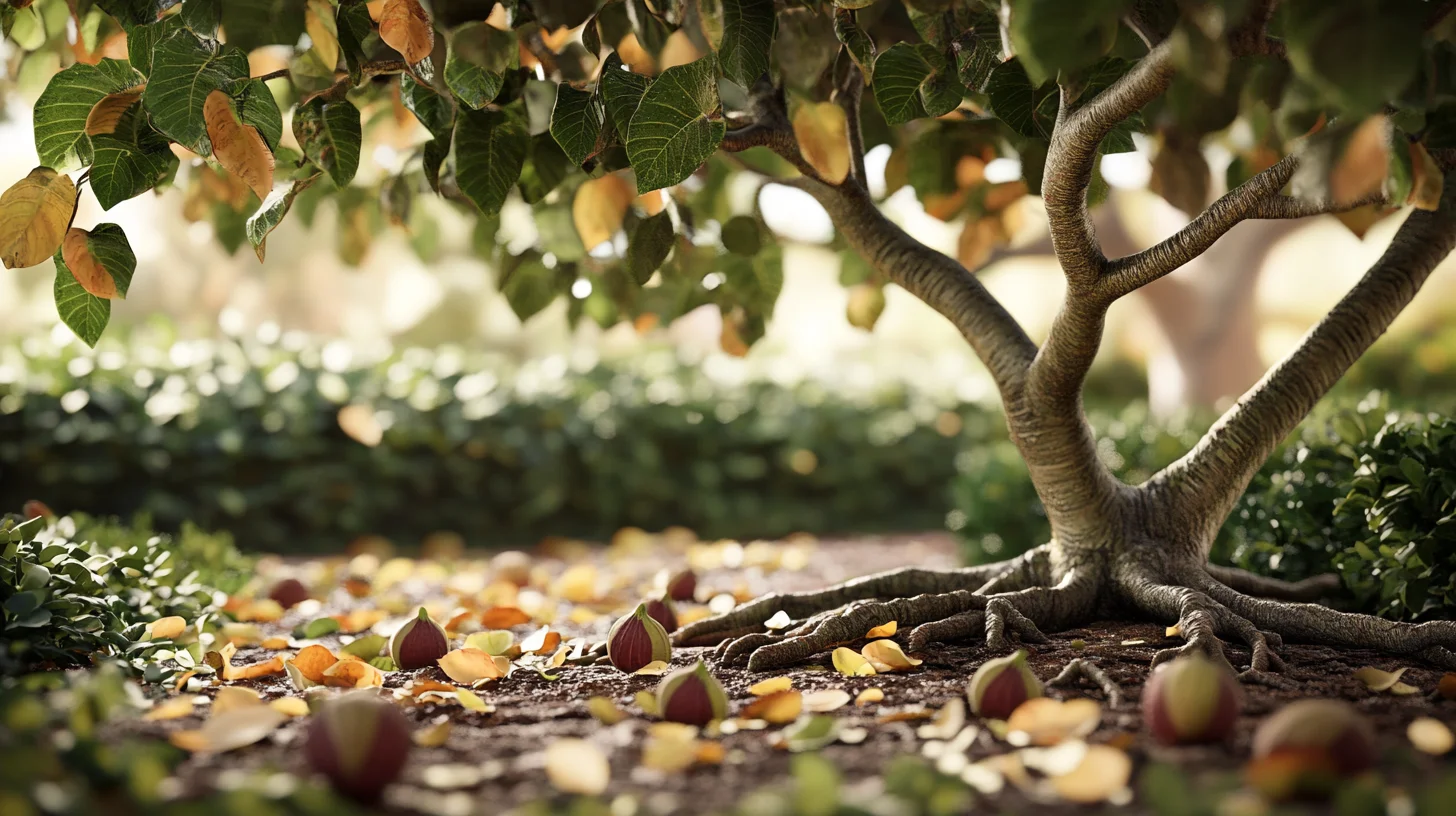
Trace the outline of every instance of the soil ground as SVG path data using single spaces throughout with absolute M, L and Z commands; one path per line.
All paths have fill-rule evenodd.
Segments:
M 543 769 L 543 749 L 558 737 L 592 740 L 610 756 L 613 777 L 605 797 L 633 795 L 652 813 L 709 813 L 732 809 L 747 792 L 789 782 L 791 754 L 771 744 L 779 726 L 723 736 L 724 762 L 666 774 L 640 765 L 648 719 L 633 704 L 634 693 L 655 688 L 659 678 L 626 675 L 607 665 L 569 667 L 554 682 L 526 669 L 478 690 L 495 712 L 470 713 L 455 705 L 425 704 L 405 710 L 420 727 L 448 716 L 455 724 L 446 745 L 415 749 L 402 781 L 392 788 L 386 805 L 393 812 L 492 813 L 556 796 Z M 1079 629 L 1053 634 L 1050 643 L 1030 647 L 1033 670 L 1047 680 L 1074 657 L 1091 658 L 1122 686 L 1126 699 L 1120 709 L 1106 710 L 1089 743 L 1111 742 L 1126 749 L 1138 769 L 1150 762 L 1171 762 L 1194 779 L 1234 780 L 1247 759 L 1252 733 L 1260 718 L 1289 701 L 1313 696 L 1348 700 L 1375 724 L 1383 779 L 1389 785 L 1416 785 L 1453 764 L 1414 751 L 1406 736 L 1406 727 L 1418 715 L 1456 721 L 1456 703 L 1429 698 L 1442 672 L 1371 652 L 1286 643 L 1289 689 L 1246 686 L 1237 734 L 1226 744 L 1177 750 L 1158 747 L 1144 734 L 1137 701 L 1154 651 L 1183 642 L 1165 635 L 1166 622 L 1100 621 Z M 832 744 L 821 752 L 841 769 L 847 790 L 874 790 L 887 763 L 898 756 L 923 752 L 915 720 L 884 722 L 895 714 L 937 708 L 964 693 L 968 678 L 981 662 L 997 656 L 976 642 L 942 646 L 918 655 L 925 663 L 909 672 L 850 678 L 834 672 L 828 655 L 787 673 L 798 690 L 883 688 L 884 702 L 833 712 L 846 724 L 869 732 L 862 744 Z M 745 585 L 753 592 L 811 589 L 853 576 L 909 564 L 935 567 L 955 564 L 955 543 L 943 535 L 820 541 L 804 569 L 795 571 L 721 570 L 700 573 L 700 587 L 723 588 Z M 229 769 L 297 770 L 304 721 L 292 721 L 263 743 L 225 754 L 191 757 L 178 772 L 187 790 L 226 784 Z M 1011 813 L 1063 813 L 1074 807 L 1066 802 L 1039 800 L 1009 784 L 1003 792 L 982 799 L 980 808 Z M 1403 697 L 1369 691 L 1352 673 L 1362 666 L 1409 667 L 1402 679 L 1422 692 Z M 769 676 L 713 666 L 728 693 L 732 713 L 752 699 L 747 687 Z M 198 716 L 162 722 L 130 721 L 116 727 L 131 734 L 164 737 L 171 731 L 196 728 L 205 709 Z M 615 726 L 605 726 L 587 714 L 586 699 L 599 695 L 614 699 L 632 717 Z M 971 760 L 1008 752 L 1008 745 L 983 729 L 967 753 Z M 297 694 L 284 676 L 251 682 L 267 698 Z M 1141 795 L 1130 805 L 1077 806 L 1082 811 L 1154 812 Z M 604 637 L 604 623 L 554 627 L 566 636 Z M 1101 690 L 1089 686 L 1048 691 L 1051 696 L 1103 698 Z M 675 649 L 672 666 L 688 665 L 707 650 Z M 263 659 L 268 653 L 255 648 L 240 650 L 235 664 Z M 406 684 L 412 673 L 388 673 L 385 689 Z M 337 591 L 323 611 L 331 613 L 351 600 Z M 1235 665 L 1247 665 L 1248 652 L 1234 645 L 1229 654 Z M 299 621 L 284 617 L 271 630 L 285 632 Z M 414 674 L 448 681 L 436 667 Z

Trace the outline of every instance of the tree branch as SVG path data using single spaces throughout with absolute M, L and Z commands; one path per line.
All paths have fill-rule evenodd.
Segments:
M 835 99 L 845 113 L 850 154 L 852 176 L 862 188 L 868 189 L 868 180 L 865 166 L 863 137 L 861 123 L 861 104 L 864 81 L 863 75 L 858 66 L 851 62 L 844 80 L 836 90 Z
M 1211 532 L 1224 519 L 1268 456 L 1360 356 L 1375 342 L 1417 293 L 1432 271 L 1456 246 L 1456 214 L 1449 194 L 1436 212 L 1414 210 L 1397 233 L 1386 252 L 1340 302 L 1305 337 L 1301 343 L 1219 420 L 1194 449 L 1149 483 L 1149 489 L 1171 491 L 1174 505 L 1202 532 Z M 1456 177 L 1448 175 L 1447 185 L 1456 185 Z

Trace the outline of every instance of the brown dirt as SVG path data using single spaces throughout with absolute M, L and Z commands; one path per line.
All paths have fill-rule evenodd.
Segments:
M 709 813 L 731 808 L 746 792 L 788 782 L 790 755 L 769 744 L 778 727 L 723 736 L 726 762 L 669 775 L 638 766 L 648 724 L 631 700 L 636 692 L 655 688 L 658 678 L 629 676 L 601 665 L 568 668 L 556 682 L 526 670 L 484 686 L 479 695 L 497 709 L 491 714 L 469 713 L 455 705 L 422 705 L 406 711 L 420 725 L 451 717 L 455 726 L 445 747 L 415 750 L 404 777 L 388 795 L 391 812 L 493 812 L 554 795 L 542 769 L 542 749 L 558 737 L 581 737 L 595 742 L 610 755 L 613 779 L 607 795 L 632 794 L 660 813 Z M 1033 669 L 1046 680 L 1074 657 L 1091 658 L 1121 685 L 1128 701 L 1119 710 L 1105 711 L 1101 725 L 1088 741 L 1123 743 L 1139 768 L 1149 762 L 1171 762 L 1201 777 L 1232 782 L 1247 758 L 1253 729 L 1261 718 L 1287 701 L 1310 696 L 1349 700 L 1376 725 L 1384 780 L 1392 784 L 1416 784 L 1451 764 L 1413 751 L 1404 733 L 1418 715 L 1456 721 L 1456 703 L 1428 699 L 1442 672 L 1371 652 L 1287 643 L 1283 651 L 1294 689 L 1248 686 L 1236 736 L 1226 744 L 1177 750 L 1157 747 L 1144 735 L 1137 700 L 1154 651 L 1183 642 L 1164 635 L 1164 624 L 1105 621 L 1053 635 L 1050 643 L 1031 648 Z M 871 786 L 890 759 L 922 750 L 913 722 L 878 722 L 886 714 L 923 707 L 934 709 L 963 693 L 969 676 L 982 661 L 996 656 L 979 644 L 946 645 L 918 655 L 925 663 L 911 672 L 850 679 L 834 673 L 827 654 L 811 665 L 789 672 L 797 689 L 842 688 L 854 694 L 873 685 L 884 689 L 885 701 L 862 708 L 849 706 L 834 713 L 850 725 L 866 728 L 870 736 L 859 745 L 834 744 L 821 752 L 840 767 L 847 784 Z M 804 589 L 899 565 L 947 566 L 954 563 L 954 543 L 942 535 L 822 542 L 806 570 L 763 575 L 751 570 L 703 574 L 700 585 L 723 588 L 747 581 L 753 591 Z M 179 771 L 186 789 L 197 791 L 219 784 L 229 769 L 297 770 L 304 723 L 295 720 L 260 745 L 218 756 L 190 758 Z M 1389 669 L 1409 665 L 1403 680 L 1423 690 L 1421 695 L 1402 697 L 1369 692 L 1351 673 L 1366 665 Z M 1035 802 L 1010 787 L 985 805 L 1009 813 L 1061 813 L 1071 809 L 1066 803 Z M 481 778 L 451 794 L 429 786 L 440 765 L 479 767 Z M 766 677 L 735 669 L 715 669 L 737 711 L 751 698 L 746 688 Z M 612 728 L 588 716 L 585 700 L 598 695 L 610 697 L 634 717 Z M 132 721 L 119 727 L 130 733 L 164 738 L 168 732 L 197 727 L 198 717 L 166 722 Z M 1008 750 L 984 730 L 969 752 L 973 760 Z M 254 684 L 270 698 L 295 693 L 284 678 L 273 678 Z M 1102 699 L 1099 689 L 1052 689 L 1055 697 L 1085 696 Z M 672 665 L 687 665 L 705 650 L 677 649 Z M 1234 646 L 1229 655 L 1236 665 L 1247 665 L 1247 651 Z M 387 688 L 402 685 L 411 675 L 401 672 L 388 675 Z M 242 650 L 235 663 L 261 659 L 262 650 Z M 565 634 L 600 638 L 605 632 L 561 628 Z M 1150 812 L 1140 801 L 1118 812 Z M 447 680 L 437 668 L 419 674 Z M 285 618 L 283 630 L 298 622 Z

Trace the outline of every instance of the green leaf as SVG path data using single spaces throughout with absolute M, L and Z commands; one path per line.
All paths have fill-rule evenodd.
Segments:
M 576 89 L 563 83 L 558 89 L 550 123 L 550 133 L 572 164 L 579 166 L 602 150 L 605 142 L 603 127 L 604 111 L 602 101 L 593 93 Z
M 203 116 L 203 105 L 208 94 L 215 90 L 228 91 L 233 82 L 247 78 L 249 69 L 247 55 L 237 48 L 202 39 L 186 29 L 176 32 L 158 44 L 152 58 L 152 71 L 142 99 L 155 127 L 166 136 L 203 157 L 212 153 Z
M 1403 456 L 1399 462 L 1399 467 L 1402 473 L 1409 482 L 1418 489 L 1423 489 L 1426 482 L 1426 474 L 1424 469 L 1418 461 L 1409 456 Z
M 37 153 L 41 164 L 57 170 L 90 163 L 92 156 L 91 140 L 85 135 L 85 125 L 92 108 L 106 96 L 133 88 L 142 83 L 145 79 L 125 61 L 104 58 L 97 65 L 75 64 L 54 75 L 34 106 L 34 130 Z
M 543 199 L 563 182 L 572 169 L 570 161 L 549 133 L 542 133 L 531 137 L 529 160 L 524 167 L 519 182 L 519 189 L 524 201 L 529 204 L 535 204 Z M 574 226 L 570 234 L 575 235 Z
M 339 631 L 342 625 L 336 618 L 328 617 L 314 620 L 296 627 L 293 631 L 294 636 L 300 639 L 316 639 Z
M 1126 0 L 1080 0 L 1076 3 L 1067 3 L 1063 0 L 1013 0 L 1009 30 L 1012 44 L 1031 78 L 1038 83 L 1055 78 L 1059 71 L 1072 71 L 1091 65 L 1110 50 L 1115 42 L 1120 21 L 1129 4 Z
M 645 0 L 625 0 L 627 16 L 641 46 L 650 54 L 656 57 L 660 54 L 668 38 L 672 32 L 668 25 L 655 13 Z
M 600 82 L 605 107 L 615 126 L 619 139 L 625 143 L 628 138 L 628 127 L 647 90 L 652 83 L 651 78 L 629 72 L 614 50 L 609 55 L 603 65 Z
M 854 12 L 846 8 L 837 8 L 834 17 L 834 29 L 837 38 L 846 48 L 851 58 L 864 74 L 867 84 L 872 78 L 872 72 L 877 52 L 874 40 L 858 24 Z
M 970 90 L 978 92 L 983 90 L 993 69 L 1001 63 L 1001 44 L 999 21 L 994 13 L 984 12 L 973 16 L 971 27 L 956 39 L 955 53 L 957 74 L 961 84 Z
M 136 258 L 122 227 L 113 223 L 102 223 L 92 228 L 89 232 L 87 247 L 91 255 L 113 278 L 119 298 L 125 299 L 136 268 Z
M 184 28 L 180 15 L 172 15 L 150 24 L 134 26 L 127 31 L 127 43 L 129 60 L 133 68 L 145 75 L 149 75 L 152 69 L 153 54 L 158 43 Z
M 257 128 L 271 151 L 277 151 L 282 135 L 282 115 L 275 98 L 265 82 L 259 79 L 251 78 L 233 84 L 229 90 L 243 123 Z
M 308 0 L 227 0 L 223 5 L 221 22 L 229 44 L 246 52 L 265 45 L 296 45 L 305 30 L 305 14 Z
M 17 14 L 17 10 L 12 6 L 7 3 L 0 7 L 0 37 L 10 37 Z
M 898 43 L 876 57 L 873 78 L 875 98 L 888 124 L 900 125 L 917 118 L 942 115 L 952 110 L 960 103 L 963 91 L 941 52 L 927 44 Z
M 717 148 L 726 133 L 726 125 L 718 115 L 720 104 L 713 56 L 709 55 L 691 63 L 666 69 L 648 88 L 631 120 L 626 147 L 629 159 L 636 174 L 638 192 L 643 193 L 680 183 L 698 169 Z
M 530 136 L 519 114 L 508 109 L 477 111 L 462 111 L 455 130 L 456 179 L 462 192 L 485 214 L 492 215 L 499 211 L 509 191 L 519 178 L 530 146 Z
M 1419 71 L 1423 52 L 1419 45 L 1430 4 L 1412 0 L 1359 0 L 1339 3 L 1297 3 L 1282 10 L 1289 61 L 1296 75 L 1310 83 L 1328 100 L 1343 107 L 1347 113 L 1359 115 L 1374 113 L 1402 92 Z
M 166 139 L 148 124 L 137 104 L 124 114 L 113 133 L 91 137 L 93 157 L 90 173 L 91 186 L 101 206 L 107 210 L 156 186 L 175 172 L 179 162 Z
M 729 219 L 722 227 L 721 237 L 724 247 L 733 253 L 750 257 L 756 255 L 762 247 L 762 239 L 760 227 L 756 217 L 741 215 Z
M 180 15 L 182 22 L 188 29 L 201 36 L 208 37 L 215 37 L 222 17 L 223 0 L 183 0 L 182 9 Z
M 446 85 L 463 104 L 478 110 L 493 101 L 500 92 L 504 84 L 505 73 L 519 66 L 519 49 L 514 32 L 500 30 L 483 22 L 466 24 L 455 30 L 450 39 L 450 52 L 445 66 L 444 77 Z
M 117 19 L 129 30 L 134 26 L 151 23 L 157 20 L 162 13 L 177 5 L 182 0 L 96 0 L 96 5 Z
M 322 98 L 316 98 L 295 108 L 293 119 L 293 132 L 306 157 L 317 166 L 328 173 L 338 187 L 347 186 L 355 176 L 359 165 L 362 141 L 361 116 L 359 110 L 346 99 L 330 102 Z
M 717 54 L 724 76 L 745 87 L 750 87 L 769 70 L 770 54 L 776 26 L 774 0 L 723 0 L 723 38 Z
M 629 277 L 639 285 L 644 285 L 667 258 L 674 244 L 675 232 L 669 213 L 665 210 L 638 222 L 630 233 L 625 261 Z
M 54 256 L 56 271 L 54 298 L 58 314 L 63 322 L 88 346 L 95 347 L 109 321 L 111 310 L 110 301 L 90 294 L 81 286 L 65 263 L 59 249 Z
M 282 221 L 289 211 L 298 195 L 309 184 L 299 181 L 290 181 L 285 184 L 276 185 L 267 198 L 261 204 L 258 210 L 245 220 L 244 233 L 248 241 L 253 247 L 260 262 L 265 259 L 267 237 Z
M 993 113 L 1010 128 L 1025 137 L 1039 139 L 1049 138 L 1050 130 L 1036 117 L 1036 110 L 1040 103 L 1054 94 L 1033 87 L 1030 79 L 1019 60 L 1014 58 L 998 66 L 992 71 L 985 88 Z
M 562 267 L 548 268 L 540 257 L 533 252 L 526 255 L 509 259 L 506 266 L 501 290 L 507 301 L 520 320 L 524 322 L 545 308 L 560 294 L 568 289 L 572 281 L 566 279 Z
M 341 653 L 351 655 L 366 660 L 370 660 L 379 656 L 380 652 L 388 645 L 388 640 L 384 635 L 373 634 L 360 637 L 340 649 Z
M 449 142 L 455 123 L 455 108 L 450 102 L 427 86 L 420 83 L 407 73 L 400 78 L 401 100 L 405 106 L 435 138 Z
M 369 60 L 364 44 L 370 37 L 375 35 L 373 23 L 368 11 L 366 0 L 342 0 L 339 5 L 336 21 L 337 33 L 341 50 L 353 84 L 358 85 L 362 80 L 363 65 Z

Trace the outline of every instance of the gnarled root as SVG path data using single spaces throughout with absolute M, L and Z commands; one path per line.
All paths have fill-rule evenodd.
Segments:
M 1061 672 L 1045 684 L 1049 687 L 1069 686 L 1078 681 L 1084 679 L 1099 687 L 1106 697 L 1110 708 L 1117 709 L 1123 704 L 1123 693 L 1120 686 L 1114 681 L 1093 662 L 1082 658 L 1077 658 L 1068 662 Z
M 1256 574 L 1239 568 L 1210 564 L 1204 566 L 1205 572 L 1216 581 L 1237 592 L 1273 600 L 1301 602 L 1313 602 L 1336 595 L 1342 587 L 1338 575 L 1325 574 L 1294 582 L 1285 581 Z

